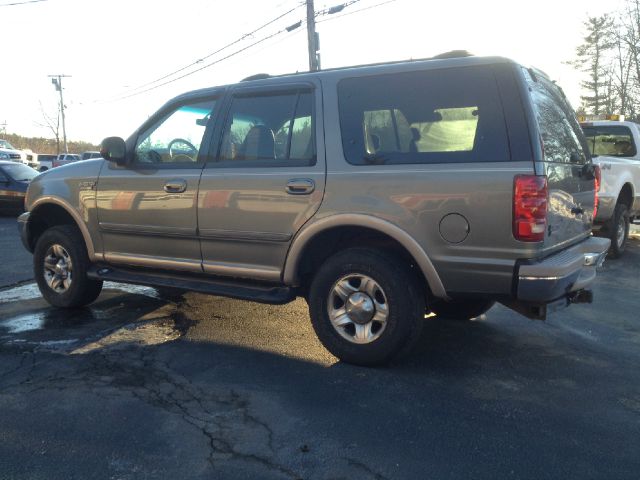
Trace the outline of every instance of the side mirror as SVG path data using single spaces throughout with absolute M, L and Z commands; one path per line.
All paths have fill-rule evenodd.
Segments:
M 102 158 L 108 161 L 116 163 L 118 165 L 126 165 L 126 145 L 124 140 L 119 137 L 109 137 L 102 140 L 100 151 Z

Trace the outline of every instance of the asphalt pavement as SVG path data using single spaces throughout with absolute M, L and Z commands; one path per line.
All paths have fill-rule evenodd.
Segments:
M 16 215 L 0 214 L 0 258 L 3 264 L 2 272 L 0 275 L 0 288 L 18 284 L 33 278 L 31 255 L 23 247 L 18 234 Z
M 22 251 L 12 219 L 0 218 L 2 275 L 0 293 L 0 479 L 314 479 L 638 479 L 640 459 L 640 240 L 632 241 L 623 259 L 607 261 L 598 276 L 593 305 L 575 305 L 552 316 L 546 322 L 530 321 L 499 305 L 474 322 L 458 322 L 429 317 L 415 353 L 385 368 L 369 369 L 342 364 L 325 351 L 315 337 L 302 299 L 283 306 L 269 306 L 190 293 L 165 296 L 150 288 L 109 284 L 94 305 L 68 312 L 52 308 L 42 301 L 30 278 L 30 255 Z

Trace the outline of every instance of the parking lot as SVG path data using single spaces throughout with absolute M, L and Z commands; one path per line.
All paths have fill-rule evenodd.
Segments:
M 57 310 L 45 304 L 31 280 L 30 256 L 19 243 L 14 217 L 0 217 L 0 372 L 0 479 L 151 479 L 204 478 L 299 479 L 359 479 L 638 478 L 640 460 L 640 240 L 636 236 L 622 259 L 606 262 L 597 280 L 593 305 L 575 305 L 552 316 L 547 322 L 530 321 L 499 305 L 480 319 L 463 323 L 428 317 L 419 346 L 410 357 L 384 368 L 368 369 L 340 363 L 323 349 L 312 330 L 303 300 L 283 306 L 269 306 L 196 294 L 161 296 L 155 289 L 110 284 L 93 306 L 69 312 Z

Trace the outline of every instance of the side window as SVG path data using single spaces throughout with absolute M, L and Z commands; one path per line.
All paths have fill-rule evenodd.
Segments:
M 410 72 L 378 76 L 343 79 L 338 87 L 340 120 L 344 153 L 348 162 L 357 165 L 380 164 L 488 162 L 506 161 L 510 160 L 504 117 L 495 79 L 489 67 L 467 67 L 453 69 Z
M 587 159 L 581 138 L 582 132 L 573 113 L 563 99 L 559 89 L 543 78 L 535 79 L 525 70 L 525 75 L 531 92 L 531 96 L 544 148 L 544 161 L 558 163 L 585 163 Z
M 281 94 L 238 95 L 233 98 L 223 134 L 219 157 L 220 166 L 242 167 L 263 166 L 302 166 L 313 165 L 316 160 L 312 108 L 312 92 L 294 92 Z
M 216 99 L 204 101 L 180 106 L 159 122 L 140 134 L 136 143 L 134 163 L 142 165 L 148 164 L 158 166 L 176 164 L 197 164 L 198 157 L 206 126 L 210 121 L 215 111 Z

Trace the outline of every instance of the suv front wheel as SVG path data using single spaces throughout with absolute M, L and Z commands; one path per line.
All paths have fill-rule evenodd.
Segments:
M 43 233 L 38 240 L 34 251 L 34 274 L 39 288 L 45 300 L 53 306 L 68 308 L 83 306 L 93 302 L 100 294 L 103 282 L 99 280 L 94 280 L 87 277 L 87 269 L 90 264 L 82 235 L 75 226 L 67 225 L 61 225 L 50 228 Z
M 315 331 L 322 344 L 335 356 L 348 363 L 370 366 L 386 363 L 402 351 L 408 351 L 419 336 L 425 313 L 424 292 L 420 289 L 418 280 L 399 258 L 385 255 L 380 251 L 362 248 L 352 248 L 337 253 L 328 259 L 319 269 L 312 282 L 308 299 L 311 320 Z

